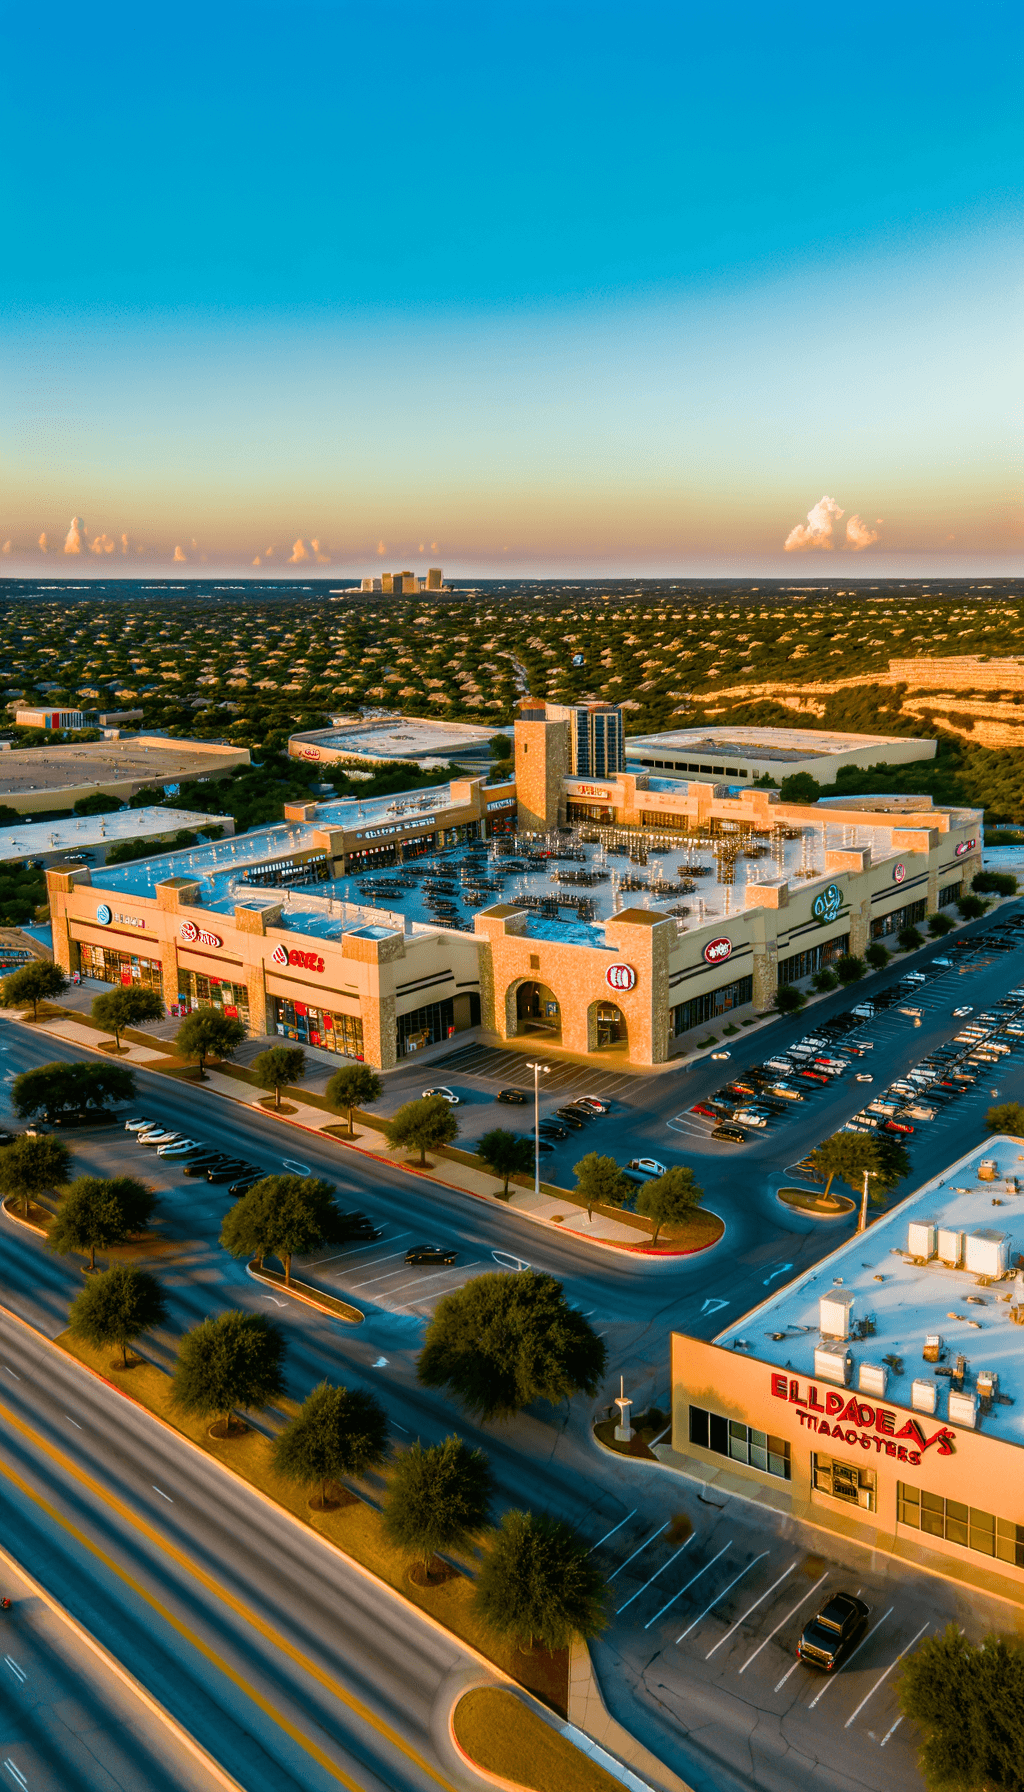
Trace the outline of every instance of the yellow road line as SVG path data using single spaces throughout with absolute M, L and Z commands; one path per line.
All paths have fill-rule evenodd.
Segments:
M 54 1463 L 65 1474 L 70 1475 L 244 1621 L 289 1658 L 447 1792 L 455 1792 L 450 1782 L 382 1719 L 307 1656 L 152 1527 L 0 1402 L 0 1417 Z M 167 1622 L 185 1640 L 195 1648 L 350 1792 L 364 1792 L 364 1788 L 350 1777 L 207 1644 L 8 1465 L 0 1459 L 0 1472 Z

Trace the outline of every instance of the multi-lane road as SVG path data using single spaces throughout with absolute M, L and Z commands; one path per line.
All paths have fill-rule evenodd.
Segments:
M 955 1618 L 976 1635 L 1007 1620 L 998 1603 L 973 1597 L 966 1610 L 953 1586 L 688 1481 L 667 1469 L 608 1456 L 593 1443 L 588 1405 L 529 1411 L 510 1424 L 480 1429 L 415 1381 L 415 1357 L 436 1298 L 459 1281 L 518 1259 L 555 1273 L 609 1344 L 610 1387 L 624 1371 L 637 1398 L 667 1400 L 669 1331 L 713 1332 L 848 1234 L 849 1224 L 799 1220 L 774 1197 L 788 1166 L 850 1114 L 866 1091 L 845 1078 L 764 1139 L 735 1153 L 677 1122 L 704 1093 L 810 1027 L 807 1016 L 733 1043 L 733 1059 L 629 1082 L 610 1117 L 587 1130 L 586 1147 L 690 1161 L 728 1227 L 723 1243 L 698 1260 L 629 1259 L 405 1174 L 214 1096 L 140 1072 L 140 1109 L 278 1170 L 286 1158 L 334 1179 L 344 1204 L 365 1208 L 385 1229 L 378 1244 L 334 1254 L 306 1272 L 365 1310 L 357 1328 L 267 1295 L 216 1243 L 227 1191 L 191 1182 L 146 1151 L 146 1172 L 161 1188 L 167 1250 L 158 1263 L 172 1317 L 152 1352 L 169 1357 L 175 1335 L 202 1316 L 235 1305 L 272 1312 L 288 1332 L 290 1390 L 299 1398 L 322 1377 L 370 1387 L 386 1402 L 396 1441 L 437 1439 L 454 1427 L 489 1451 L 502 1501 L 563 1513 L 592 1542 L 613 1581 L 612 1625 L 595 1653 L 607 1697 L 620 1719 L 694 1785 L 814 1786 L 821 1777 L 884 1789 L 917 1785 L 913 1738 L 895 1724 L 894 1660 L 922 1626 Z M 56 1593 L 120 1655 L 246 1786 L 335 1783 L 338 1771 L 362 1785 L 460 1783 L 437 1718 L 467 1661 L 457 1643 L 427 1633 L 418 1615 L 355 1594 L 360 1577 L 292 1525 L 232 1487 L 204 1460 L 107 1393 L 8 1321 L 0 1334 L 0 1399 L 11 1414 L 0 1432 L 0 1498 L 23 1543 L 16 1553 L 66 1576 Z M 1024 950 L 984 957 L 928 981 L 920 1026 L 890 1010 L 866 1028 L 882 1078 L 894 1077 L 956 1029 L 952 1008 L 966 1001 L 978 1010 L 1024 977 Z M 874 1624 L 862 1651 L 821 1699 L 805 1668 L 790 1673 L 803 1593 L 820 1579 L 866 1589 Z M 9 1223 L 0 1222 L 0 1270 L 7 1306 L 53 1337 L 62 1328 L 78 1271 Z M 914 1137 L 914 1185 L 980 1137 L 991 1088 L 1007 1099 L 1024 1093 L 1015 1059 Z M 432 1080 L 458 1086 L 468 1136 L 516 1113 L 495 1107 L 489 1076 L 413 1066 L 389 1076 L 385 1110 Z M 76 1051 L 12 1022 L 0 1028 L 0 1076 Z M 108 1173 L 144 1156 L 121 1130 L 75 1138 L 80 1166 Z M 461 1256 L 450 1278 L 405 1269 L 404 1248 L 424 1236 L 455 1245 Z M 821 1018 L 856 999 L 844 993 L 813 1010 Z

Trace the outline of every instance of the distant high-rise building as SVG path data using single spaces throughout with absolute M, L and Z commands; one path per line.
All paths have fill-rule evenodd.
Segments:
M 395 575 L 388 573 L 383 573 L 381 581 L 381 589 L 384 594 L 393 594 L 394 590 L 394 581 Z
M 441 568 L 437 567 L 433 567 L 428 569 L 425 588 L 428 590 L 439 590 L 443 588 L 443 572 Z
M 625 768 L 623 713 L 618 706 L 600 702 L 591 702 L 567 707 L 548 703 L 546 710 L 548 720 L 567 721 L 570 725 L 570 754 L 572 775 L 584 777 L 613 777 Z
M 401 591 L 402 595 L 412 595 L 418 593 L 420 588 L 419 581 L 415 574 L 410 569 L 403 569 L 401 573 L 395 575 L 396 581 L 400 580 L 400 584 L 396 584 L 396 589 Z

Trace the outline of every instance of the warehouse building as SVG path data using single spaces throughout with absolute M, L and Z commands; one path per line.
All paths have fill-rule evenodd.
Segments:
M 203 833 L 212 829 L 216 835 L 233 835 L 233 817 L 152 805 L 146 808 L 118 810 L 107 814 L 39 822 L 28 821 L 0 828 L 0 862 L 20 861 L 40 868 L 77 863 L 103 865 L 112 849 L 123 844 L 171 842 L 177 832 Z
M 0 761 L 0 802 L 25 814 L 71 809 L 75 802 L 100 792 L 126 802 L 141 789 L 154 788 L 173 796 L 181 782 L 226 777 L 234 768 L 250 764 L 249 750 L 219 742 L 176 740 L 162 736 L 135 735 L 127 738 L 24 748 L 5 753 Z
M 1019 1138 L 997 1137 L 964 1156 L 911 1197 L 710 1341 L 676 1333 L 672 1345 L 673 1426 L 671 1447 L 661 1458 L 692 1475 L 911 1562 L 1019 1601 L 1024 1593 L 1024 1281 L 1024 1156 Z
M 777 782 L 796 773 L 808 773 L 820 784 L 833 784 L 839 769 L 852 766 L 864 769 L 877 764 L 897 765 L 935 758 L 936 740 L 839 733 L 814 729 L 761 728 L 732 726 L 674 730 L 651 736 L 630 736 L 626 743 L 629 768 L 748 781 L 767 777 Z

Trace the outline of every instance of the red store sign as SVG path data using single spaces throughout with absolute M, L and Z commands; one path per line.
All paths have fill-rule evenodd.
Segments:
M 180 924 L 179 930 L 180 936 L 186 943 L 198 943 L 216 948 L 221 948 L 223 944 L 222 938 L 204 929 L 199 928 L 192 920 L 186 920 Z
M 324 959 L 315 953 L 296 949 L 287 949 L 279 943 L 272 954 L 272 963 L 281 967 L 292 966 L 309 970 L 322 974 L 325 968 Z
M 875 1407 L 854 1396 L 833 1388 L 826 1390 L 823 1402 L 817 1386 L 808 1385 L 806 1396 L 801 1393 L 799 1381 L 782 1373 L 772 1373 L 771 1394 L 798 1406 L 798 1420 L 806 1429 L 867 1451 L 874 1447 L 876 1454 L 884 1454 L 915 1466 L 920 1464 L 922 1454 L 936 1444 L 939 1457 L 955 1453 L 955 1432 L 943 1427 L 926 1439 L 921 1423 L 915 1418 L 907 1418 L 899 1430 L 895 1428 L 901 1415 L 883 1407 Z
M 731 940 L 723 936 L 711 941 L 704 949 L 703 955 L 707 963 L 712 965 L 724 962 L 730 957 L 733 949 Z

